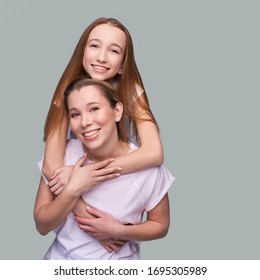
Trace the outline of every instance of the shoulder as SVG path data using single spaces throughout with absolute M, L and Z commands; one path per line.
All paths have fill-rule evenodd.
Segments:
M 129 142 L 129 149 L 128 153 L 130 153 L 136 150 L 137 148 L 138 150 L 138 146 L 132 142 Z
M 81 141 L 77 139 L 72 139 L 72 138 L 68 140 L 67 143 L 66 150 L 77 149 L 81 148 L 82 150 L 82 143 Z
M 67 165 L 74 164 L 84 153 L 82 146 L 82 142 L 80 140 L 76 139 L 69 139 L 67 142 L 67 144 L 65 154 L 64 163 Z
M 136 93 L 139 98 L 142 94 L 143 94 L 144 90 L 140 85 L 136 84 L 135 85 Z

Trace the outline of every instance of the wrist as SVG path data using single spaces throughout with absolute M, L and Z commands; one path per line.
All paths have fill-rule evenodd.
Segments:
M 116 233 L 116 238 L 121 239 L 126 239 L 128 235 L 128 225 L 119 223 L 118 226 Z
M 68 183 L 66 187 L 63 192 L 66 192 L 68 196 L 69 196 L 74 199 L 79 199 L 81 195 L 81 193 L 79 189 L 75 188 L 72 183 Z

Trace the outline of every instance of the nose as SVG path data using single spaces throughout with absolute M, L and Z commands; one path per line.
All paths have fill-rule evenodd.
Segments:
M 88 115 L 82 115 L 81 120 L 81 127 L 84 128 L 91 125 L 92 123 L 92 118 Z
M 97 61 L 103 63 L 107 62 L 107 58 L 106 51 L 104 50 L 100 50 L 100 52 L 99 52 L 97 57 Z

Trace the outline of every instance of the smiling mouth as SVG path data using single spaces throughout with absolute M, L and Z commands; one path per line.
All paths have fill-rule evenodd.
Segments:
M 93 65 L 91 65 L 95 70 L 102 71 L 106 71 L 110 69 L 110 68 L 98 65 L 91 64 Z
M 88 132 L 83 133 L 83 136 L 89 138 L 90 138 L 97 135 L 100 130 L 101 129 L 94 129 L 96 130 L 92 130 Z

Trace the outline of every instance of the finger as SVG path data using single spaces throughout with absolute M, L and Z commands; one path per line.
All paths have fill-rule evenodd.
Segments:
M 93 228 L 90 226 L 88 226 L 84 224 L 78 223 L 79 228 L 83 231 L 84 231 L 89 234 L 89 235 L 94 236 Z
M 117 240 L 116 243 L 118 246 L 122 246 L 126 244 L 128 242 L 125 240 Z
M 59 189 L 61 187 L 59 183 L 56 184 L 50 188 L 51 192 L 53 193 Z
M 119 173 L 122 169 L 122 167 L 118 166 L 115 167 L 107 168 L 100 169 L 96 171 L 96 175 L 99 176 L 110 175 L 108 174 Z
M 85 155 L 80 158 L 75 165 L 75 167 L 79 167 L 83 166 L 85 161 L 86 161 L 87 157 L 86 153 Z
M 102 211 L 92 207 L 88 206 L 86 208 L 87 212 L 97 217 L 97 218 L 101 218 L 105 217 L 106 214 Z M 92 220 L 94 219 L 89 219 Z
M 57 184 L 58 180 L 56 177 L 55 179 L 53 179 L 50 181 L 49 181 L 48 185 L 50 188 Z
M 118 252 L 119 252 L 119 250 L 123 247 L 121 246 L 120 246 L 115 243 L 113 244 L 108 245 L 111 246 L 109 247 L 113 249 L 113 251 Z
M 103 168 L 115 160 L 112 158 L 108 159 L 107 159 L 97 163 L 93 163 L 91 164 L 93 169 L 94 171 L 94 169 L 97 170 Z
M 112 248 L 109 246 L 105 244 L 102 244 L 102 245 L 109 253 L 113 252 Z
M 64 170 L 65 167 L 62 167 L 54 171 L 50 179 L 52 180 L 53 179 L 60 173 Z
M 90 219 L 81 217 L 79 216 L 75 216 L 75 218 L 78 223 L 79 224 L 89 226 L 93 226 L 94 219 Z
M 117 172 L 118 173 L 107 174 L 109 175 L 100 176 L 96 177 L 96 184 L 106 180 L 109 180 L 120 176 L 121 174 Z
M 64 187 L 60 187 L 55 193 L 55 195 L 58 195 L 63 191 Z

